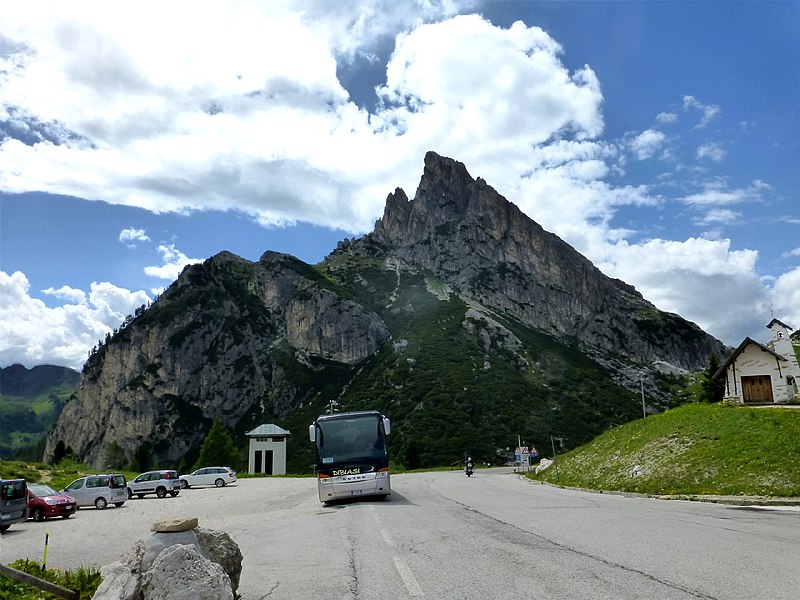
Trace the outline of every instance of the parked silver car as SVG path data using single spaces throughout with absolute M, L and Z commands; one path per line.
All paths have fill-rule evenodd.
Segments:
M 228 467 L 206 467 L 196 470 L 192 474 L 180 476 L 181 487 L 185 489 L 194 486 L 209 485 L 213 485 L 217 487 L 222 487 L 226 485 L 237 481 L 237 473 Z
M 174 497 L 180 493 L 181 485 L 177 471 L 171 470 L 157 470 L 143 473 L 128 483 L 127 490 L 127 495 L 129 499 L 135 495 L 139 498 L 143 498 L 146 494 L 155 493 L 158 498 L 163 498 L 168 494 Z
M 99 474 L 85 476 L 75 480 L 61 491 L 74 498 L 78 507 L 94 506 L 99 509 L 103 509 L 112 504 L 117 507 L 122 506 L 127 499 L 126 488 L 126 480 L 123 474 Z

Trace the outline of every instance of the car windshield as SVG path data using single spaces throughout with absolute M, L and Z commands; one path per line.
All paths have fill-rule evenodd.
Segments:
M 59 493 L 51 487 L 47 485 L 37 484 L 32 484 L 27 487 L 36 497 L 40 497 L 56 495 Z

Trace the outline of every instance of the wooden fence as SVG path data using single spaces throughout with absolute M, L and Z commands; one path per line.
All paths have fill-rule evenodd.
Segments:
M 80 592 L 67 589 L 19 570 L 0 564 L 0 574 L 35 587 L 67 600 L 80 600 Z

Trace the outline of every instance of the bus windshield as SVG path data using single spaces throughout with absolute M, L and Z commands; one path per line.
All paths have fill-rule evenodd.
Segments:
M 316 441 L 319 466 L 325 466 L 345 463 L 360 462 L 371 464 L 386 464 L 387 454 L 383 421 L 378 414 L 362 415 L 328 419 L 318 421 Z

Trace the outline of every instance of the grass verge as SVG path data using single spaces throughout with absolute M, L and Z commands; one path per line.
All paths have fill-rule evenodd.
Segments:
M 616 427 L 599 436 L 589 443 L 557 457 L 558 470 L 552 467 L 541 473 L 528 475 L 533 479 L 564 485 L 591 489 L 623 491 L 651 494 L 740 495 L 778 497 L 800 497 L 800 408 L 750 407 L 715 404 L 690 404 Z

